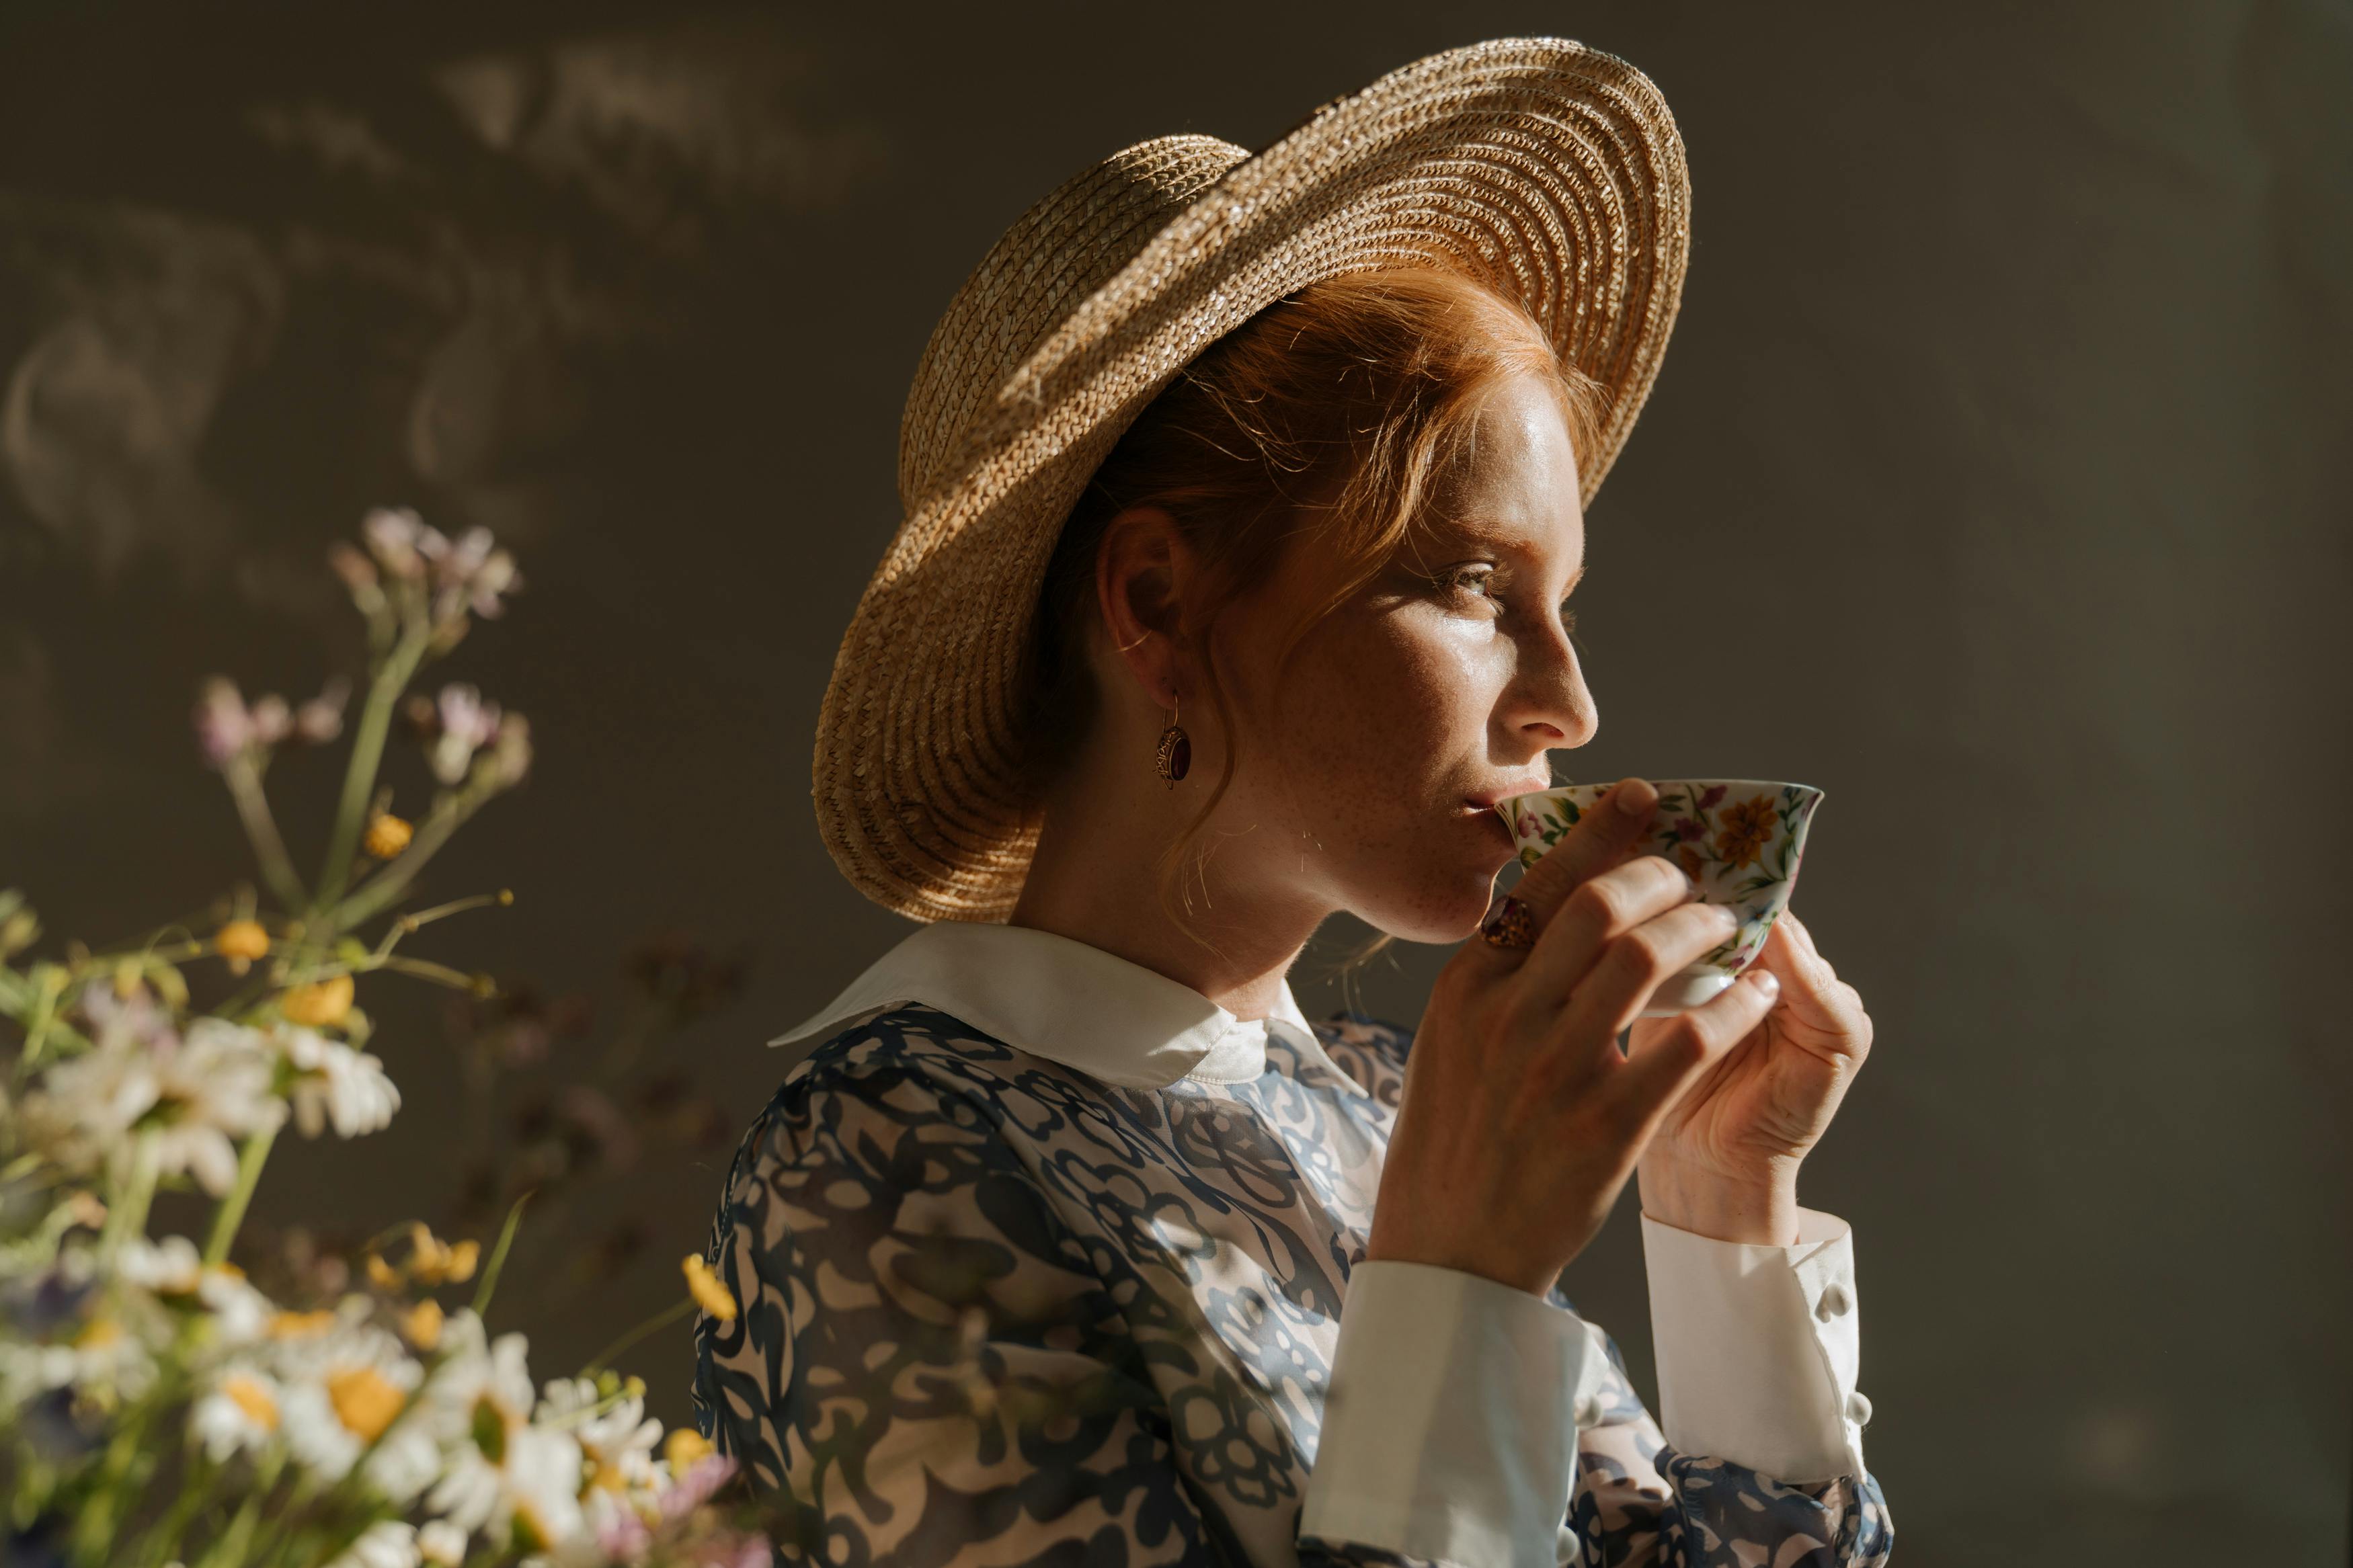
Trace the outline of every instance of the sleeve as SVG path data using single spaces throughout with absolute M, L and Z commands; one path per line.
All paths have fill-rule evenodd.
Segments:
M 1409 1559 L 1496 1567 L 1536 1562 L 1678 1568 L 1879 1568 L 1892 1552 L 1893 1527 L 1876 1481 L 1841 1460 L 1826 1479 L 1799 1484 L 1705 1447 L 1672 1447 L 1635 1393 L 1615 1341 L 1556 1293 L 1551 1300 L 1461 1271 L 1394 1262 L 1360 1264 L 1351 1278 L 1321 1437 L 1303 1517 L 1303 1537 L 1390 1549 Z M 1808 1342 L 1796 1370 L 1745 1370 L 1739 1391 L 1710 1405 L 1687 1379 L 1675 1384 L 1696 1425 L 1673 1428 L 1691 1444 L 1714 1438 L 1728 1417 L 1755 1418 L 1778 1388 L 1823 1373 L 1817 1346 Z M 1673 1322 L 1678 1330 L 1727 1325 L 1739 1302 L 1700 1302 Z M 1786 1443 L 1821 1436 L 1810 1414 L 1757 1426 Z M 1754 1332 L 1725 1352 L 1734 1363 L 1746 1350 L 1793 1356 L 1793 1345 Z M 1712 1363 L 1688 1360 L 1678 1370 L 1707 1376 Z M 1729 1246 L 1675 1232 L 1705 1248 Z M 1662 1383 L 1672 1350 L 1662 1342 Z
M 778 1561 L 925 1565 L 971 1562 L 1237 1568 L 1246 1558 L 1216 1516 L 1199 1508 L 1173 1459 L 1169 1414 L 1104 1275 L 1124 1267 L 1072 1234 L 982 1110 L 913 1071 L 866 1075 L 852 1086 L 789 1085 L 744 1136 L 716 1215 L 706 1259 L 741 1305 L 733 1322 L 697 1318 L 695 1425 L 779 1504 Z M 1302 1552 L 1307 1568 L 1366 1568 L 1412 1560 L 1339 1543 Z

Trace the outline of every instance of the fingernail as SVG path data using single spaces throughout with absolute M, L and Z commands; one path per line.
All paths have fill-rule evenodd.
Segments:
M 1613 802 L 1620 811 L 1630 817 L 1639 817 L 1653 806 L 1658 797 L 1655 790 L 1647 781 L 1637 778 L 1622 782 L 1612 795 Z
M 1751 971 L 1752 983 L 1769 999 L 1777 996 L 1780 989 L 1780 982 L 1777 974 L 1768 970 L 1758 969 Z

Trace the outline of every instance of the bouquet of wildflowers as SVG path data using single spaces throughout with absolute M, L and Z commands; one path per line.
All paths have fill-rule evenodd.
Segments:
M 452 541 L 406 510 L 378 510 L 330 558 L 368 625 L 368 677 L 329 842 L 315 885 L 303 882 L 275 825 L 263 778 L 280 746 L 332 744 L 344 732 L 345 681 L 295 707 L 272 695 L 248 703 L 227 679 L 206 681 L 195 714 L 205 758 L 222 776 L 250 839 L 271 907 L 246 887 L 195 922 L 174 922 L 117 952 L 69 943 L 62 959 L 30 959 L 41 925 L 18 891 L 0 889 L 0 1560 L 189 1568 L 325 1563 L 337 1568 L 766 1564 L 772 1549 L 725 1459 L 689 1429 L 668 1433 L 644 1414 L 643 1385 L 594 1363 L 581 1375 L 535 1381 L 522 1334 L 494 1332 L 486 1317 L 521 1215 L 514 1205 L 493 1237 L 447 1240 L 420 1221 L 376 1236 L 332 1295 L 276 1296 L 236 1260 L 248 1207 L 280 1135 L 354 1139 L 385 1127 L 402 1105 L 356 998 L 360 977 L 392 972 L 491 998 L 494 983 L 399 951 L 421 926 L 512 896 L 504 891 L 398 913 L 417 873 L 477 810 L 523 780 L 533 757 L 527 721 L 461 682 L 412 694 L 417 677 L 522 586 L 512 557 L 479 527 Z M 417 822 L 396 816 L 377 776 L 396 720 L 421 742 L 438 791 Z M 692 1309 L 732 1317 L 736 1304 L 694 1258 L 680 1304 L 649 1329 Z M 205 1218 L 195 1236 L 153 1233 L 151 1215 L 161 1196 Z M 190 984 L 222 994 L 199 1008 Z

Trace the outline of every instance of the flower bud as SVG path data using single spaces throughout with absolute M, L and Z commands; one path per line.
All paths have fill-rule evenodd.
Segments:
M 228 961 L 227 965 L 232 974 L 242 976 L 249 970 L 252 962 L 267 956 L 270 949 L 270 940 L 265 928 L 252 919 L 239 919 L 226 923 L 216 933 L 213 945 L 216 952 Z
M 390 860 L 406 849 L 413 838 L 413 825 L 397 816 L 385 812 L 375 816 L 368 824 L 364 839 L 364 848 L 368 855 L 379 860 Z
M 215 675 L 203 681 L 194 716 L 198 736 L 207 763 L 218 769 L 244 750 L 253 741 L 252 723 L 236 684 L 227 677 Z
M 410 581 L 423 576 L 426 564 L 417 547 L 424 527 L 417 513 L 409 508 L 375 510 L 363 521 L 363 532 L 370 550 L 387 574 Z
M 322 981 L 290 987 L 279 999 L 280 1012 L 290 1022 L 314 1027 L 331 1026 L 341 1022 L 350 1011 L 355 990 L 353 977 L 345 973 Z
M 253 739 L 260 744 L 273 745 L 286 738 L 292 727 L 290 709 L 282 697 L 273 693 L 266 695 L 253 704 L 250 712 Z
M 348 700 L 350 684 L 346 678 L 337 675 L 323 686 L 320 694 L 301 704 L 296 712 L 293 724 L 295 733 L 301 740 L 312 744 L 322 744 L 332 740 L 340 733 L 343 710 Z

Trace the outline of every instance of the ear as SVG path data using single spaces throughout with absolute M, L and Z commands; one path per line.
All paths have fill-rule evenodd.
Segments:
M 1183 660 L 1185 596 L 1194 574 L 1192 552 L 1173 516 L 1159 507 L 1139 506 L 1120 511 L 1105 526 L 1096 563 L 1097 606 L 1113 654 L 1124 664 L 1146 699 L 1163 709 L 1174 707 L 1185 689 Z

